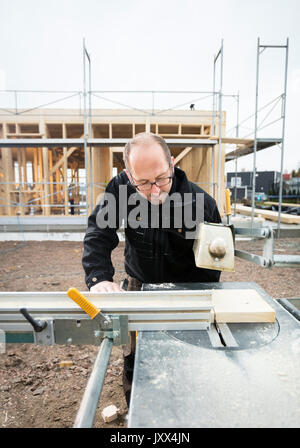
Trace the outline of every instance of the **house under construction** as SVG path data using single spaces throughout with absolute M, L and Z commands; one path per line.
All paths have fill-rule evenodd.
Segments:
M 199 111 L 191 110 L 169 111 L 167 117 L 158 113 L 147 115 L 128 110 L 93 110 L 93 123 L 91 127 L 91 135 L 85 156 L 83 137 L 84 133 L 84 123 L 82 115 L 76 114 L 72 110 L 52 109 L 45 109 L 22 115 L 9 114 L 0 116 L 0 124 L 1 138 L 9 142 L 9 147 L 2 147 L 0 163 L 1 189 L 1 215 L 64 215 L 85 213 L 87 197 L 89 211 L 94 207 L 109 180 L 124 168 L 123 151 L 126 140 L 141 132 L 148 131 L 158 134 L 165 138 L 175 159 L 175 165 L 184 170 L 190 180 L 196 183 L 217 199 L 218 189 L 221 197 L 220 211 L 223 211 L 225 180 L 224 172 L 225 154 L 225 145 L 217 145 L 219 122 L 211 111 Z M 226 115 L 224 111 L 221 118 L 223 132 L 225 136 Z M 220 149 L 221 177 L 218 172 L 218 162 Z M 85 188 L 86 173 L 88 189 Z
M 83 42 L 83 57 L 84 79 L 83 91 L 73 93 L 68 98 L 82 96 L 84 101 L 83 109 L 48 109 L 42 108 L 18 109 L 18 91 L 6 91 L 15 96 L 15 107 L 2 108 L 0 115 L 0 214 L 4 216 L 25 215 L 43 216 L 64 215 L 88 215 L 96 204 L 110 179 L 124 168 L 123 157 L 123 150 L 128 139 L 141 132 L 152 132 L 165 138 L 175 160 L 175 164 L 185 171 L 189 180 L 196 183 L 216 199 L 221 216 L 224 216 L 225 196 L 225 162 L 249 154 L 253 153 L 252 212 L 254 208 L 255 190 L 256 152 L 275 145 L 281 145 L 281 175 L 278 222 L 279 227 L 282 197 L 282 184 L 288 42 L 285 45 L 275 47 L 286 51 L 284 94 L 274 100 L 283 102 L 281 116 L 275 121 L 282 120 L 282 136 L 274 138 L 258 138 L 258 74 L 256 81 L 256 102 L 254 135 L 252 139 L 238 138 L 239 121 L 237 116 L 236 137 L 226 136 L 226 112 L 222 109 L 223 44 L 214 59 L 213 92 L 156 92 L 159 93 L 208 93 L 213 99 L 213 106 L 211 110 L 194 110 L 194 103 L 186 109 L 176 107 L 163 110 L 154 106 L 154 92 L 145 92 L 152 95 L 152 109 L 123 108 L 117 109 L 91 108 L 91 97 L 98 97 L 99 91 L 91 91 L 91 60 Z M 257 74 L 260 50 L 271 46 L 261 45 L 258 38 L 257 57 Z M 220 64 L 220 85 L 216 86 L 216 64 Z M 86 60 L 89 65 L 89 91 L 86 85 Z M 229 153 L 225 151 L 226 144 L 234 144 L 234 149 Z M 226 95 L 235 97 L 239 105 L 239 95 Z M 87 97 L 89 97 L 89 108 L 87 108 Z

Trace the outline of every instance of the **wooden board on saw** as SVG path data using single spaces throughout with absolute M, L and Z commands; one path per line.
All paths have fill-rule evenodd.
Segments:
M 268 220 L 277 221 L 278 219 L 278 212 L 276 211 L 267 210 L 255 208 L 254 211 L 254 215 L 257 216 L 261 215 L 264 218 Z M 280 222 L 290 224 L 299 224 L 300 222 L 300 216 L 292 215 L 285 213 L 281 213 L 280 216 Z M 251 215 L 251 207 L 247 206 L 243 206 L 238 204 L 236 204 L 236 211 L 239 213 L 246 215 Z
M 271 322 L 275 322 L 276 315 L 275 311 L 263 298 L 256 290 L 249 289 L 229 290 L 213 290 L 212 299 L 214 311 L 214 315 L 212 321 L 214 321 L 214 317 L 218 323 L 240 323 Z

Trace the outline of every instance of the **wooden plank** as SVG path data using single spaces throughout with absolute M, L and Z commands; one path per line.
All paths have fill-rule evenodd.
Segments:
M 186 148 L 175 158 L 174 162 L 174 166 L 176 166 L 182 158 L 186 156 L 192 149 L 192 147 L 188 147 Z
M 158 135 L 160 135 L 165 138 L 179 138 L 181 139 L 186 138 L 190 138 L 200 140 L 207 140 L 212 139 L 207 135 L 201 134 L 203 135 L 197 134 L 191 134 L 183 133 L 185 134 L 179 133 L 161 133 Z M 215 139 L 217 139 L 216 137 Z
M 272 307 L 266 302 L 256 290 L 248 289 L 242 289 L 238 290 L 213 290 L 212 299 L 216 321 L 220 323 L 263 322 L 275 322 L 276 314 Z
M 6 135 L 8 139 L 9 138 L 42 138 L 43 134 L 41 133 L 19 133 L 15 134 L 11 133 L 7 133 Z
M 254 211 L 254 215 L 256 216 L 260 215 L 265 219 L 277 222 L 278 218 L 278 212 L 274 211 L 259 209 L 255 208 Z M 290 224 L 299 224 L 300 222 L 300 216 L 287 214 L 288 213 L 281 213 L 280 216 L 280 222 Z M 251 215 L 251 207 L 244 206 L 236 204 L 236 211 L 242 214 L 249 216 Z
M 192 290 L 184 291 L 167 289 L 162 291 L 133 291 L 123 292 L 93 293 L 86 291 L 83 292 L 84 296 L 90 300 L 95 306 L 105 313 L 140 313 L 149 312 L 153 314 L 157 312 L 184 312 L 206 310 L 212 306 L 212 290 Z M 50 292 L 0 292 L 0 312 L 17 309 L 18 313 L 20 308 L 25 307 L 32 311 L 36 310 L 49 312 L 53 311 L 57 312 L 80 311 L 84 313 L 76 303 L 67 296 L 66 292 Z
M 293 207 L 300 207 L 300 203 L 292 203 L 282 202 L 282 206 Z M 268 201 L 264 201 L 264 205 L 272 205 L 279 206 L 279 203 L 277 202 Z
M 222 137 L 222 143 L 231 144 L 251 145 L 253 144 L 254 140 L 252 139 L 248 139 L 233 137 Z M 209 138 L 213 140 L 218 140 L 218 136 L 213 136 Z
M 212 305 L 214 310 L 216 321 L 220 323 L 257 322 L 274 322 L 276 317 L 275 311 L 255 289 L 239 289 L 229 290 L 173 291 L 169 290 L 159 291 L 142 291 L 115 293 L 96 293 L 84 292 L 85 296 L 98 308 L 104 312 L 122 314 L 127 313 L 133 316 L 147 312 L 155 316 L 160 320 L 163 314 L 173 312 L 179 314 L 205 311 Z M 57 312 L 62 311 L 67 314 L 70 310 L 80 310 L 77 304 L 67 297 L 66 293 L 54 292 L 41 293 L 37 292 L 2 292 L 0 296 L 0 307 L 2 311 L 18 309 L 22 307 L 28 308 L 32 311 L 46 311 L 50 313 L 54 310 Z
M 64 164 L 66 159 L 77 149 L 79 149 L 76 147 L 70 147 L 67 152 L 59 159 L 53 167 L 50 174 L 54 173 L 55 172 Z

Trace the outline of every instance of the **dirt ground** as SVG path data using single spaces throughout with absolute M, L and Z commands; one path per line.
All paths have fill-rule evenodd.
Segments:
M 98 348 L 93 346 L 59 346 L 47 347 L 30 344 L 7 344 L 5 353 L 0 355 L 0 428 L 61 428 L 72 427 Z M 87 289 L 85 284 L 81 261 L 83 245 L 77 242 L 55 242 L 51 241 L 22 243 L 9 241 L 0 243 L 0 291 L 66 291 L 69 287 L 74 286 L 83 291 Z M 254 281 L 264 289 L 273 298 L 299 297 L 300 269 L 286 268 L 263 269 L 251 263 L 235 258 L 235 273 L 221 273 L 221 281 Z M 123 359 L 121 347 L 113 347 L 111 358 L 99 404 L 94 427 L 126 428 L 126 416 L 128 411 L 123 393 L 122 382 Z M 124 243 L 120 243 L 119 247 L 113 251 L 112 260 L 116 270 L 114 280 L 119 282 L 126 277 L 124 269 Z M 283 239 L 275 241 L 275 253 L 300 254 L 300 239 Z M 110 404 L 116 405 L 119 410 L 119 418 L 113 422 L 104 424 L 100 411 Z M 262 242 L 239 241 L 236 248 L 261 254 Z M 72 361 L 70 367 L 60 367 L 60 361 Z

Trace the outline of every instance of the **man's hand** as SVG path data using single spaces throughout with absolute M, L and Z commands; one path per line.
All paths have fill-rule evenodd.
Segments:
M 113 282 L 105 281 L 103 281 L 96 284 L 92 287 L 91 286 L 90 292 L 94 293 L 111 292 L 124 292 L 124 291 L 117 283 Z

